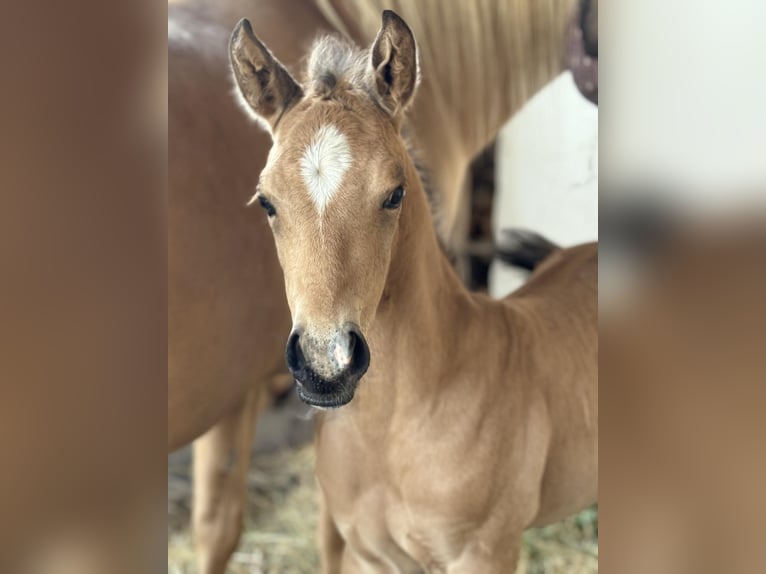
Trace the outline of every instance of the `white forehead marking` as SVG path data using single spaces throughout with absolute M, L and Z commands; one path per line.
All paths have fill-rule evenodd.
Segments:
M 301 159 L 300 164 L 301 173 L 310 196 L 314 202 L 320 215 L 324 212 L 326 206 L 338 190 L 346 173 L 352 162 L 349 146 L 346 137 L 332 125 L 324 125 L 318 129 L 310 144 L 306 149 Z

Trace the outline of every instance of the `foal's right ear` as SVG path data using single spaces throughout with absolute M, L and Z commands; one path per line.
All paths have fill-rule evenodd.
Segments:
M 287 70 L 273 55 L 269 50 L 254 34 L 250 22 L 246 19 L 242 19 L 235 28 L 232 34 L 229 47 L 231 65 L 237 85 L 236 93 L 240 98 L 246 111 L 263 125 L 269 132 L 273 131 L 284 112 L 302 97 L 303 91 Z
M 370 50 L 370 64 L 374 86 L 380 103 L 394 118 L 400 118 L 403 112 L 412 101 L 419 81 L 419 67 L 417 46 L 413 33 L 403 19 L 391 10 L 384 10 L 382 16 L 382 25 Z

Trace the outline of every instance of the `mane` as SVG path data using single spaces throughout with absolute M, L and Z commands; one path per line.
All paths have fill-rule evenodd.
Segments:
M 402 131 L 402 136 L 409 156 L 415 168 L 428 201 L 429 209 L 435 229 L 439 230 L 442 223 L 442 215 L 444 211 L 440 200 L 445 196 L 441 193 L 437 193 L 437 189 L 430 174 L 428 167 L 422 157 L 417 146 L 414 142 L 414 134 L 406 121 Z M 437 233 L 437 240 L 441 249 L 450 260 L 454 262 L 457 253 L 453 248 L 447 244 L 441 234 Z
M 430 78 L 437 78 L 441 97 L 452 102 L 457 109 L 470 110 L 488 104 L 478 98 L 479 90 L 466 89 L 466 86 L 483 86 L 505 98 L 513 111 L 517 110 L 555 74 L 564 69 L 564 34 L 578 0 L 343 0 L 314 0 L 315 5 L 338 32 L 365 44 L 372 41 L 380 25 L 380 13 L 385 8 L 393 9 L 408 23 L 418 40 L 420 64 Z M 499 118 L 506 119 L 496 103 L 483 113 L 485 125 L 479 125 L 479 117 L 471 117 L 474 129 L 490 133 Z M 490 65 L 486 60 L 488 54 L 494 54 L 501 65 Z M 560 48 L 550 39 L 554 37 L 562 39 Z M 337 10 L 342 4 L 343 12 Z

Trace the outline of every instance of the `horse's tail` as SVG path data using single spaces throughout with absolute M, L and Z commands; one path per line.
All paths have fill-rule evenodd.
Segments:
M 518 229 L 506 229 L 501 231 L 501 240 L 496 248 L 496 257 L 505 263 L 528 271 L 532 271 L 553 252 L 561 248 L 539 234 L 530 231 Z

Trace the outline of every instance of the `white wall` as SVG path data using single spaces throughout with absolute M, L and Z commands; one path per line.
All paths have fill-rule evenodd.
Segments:
M 595 240 L 598 236 L 598 109 L 579 94 L 569 71 L 556 79 L 529 102 L 501 131 L 496 150 L 496 192 L 493 213 L 493 226 L 497 240 L 503 228 L 522 227 L 539 233 L 564 247 Z M 496 262 L 492 268 L 489 282 L 490 294 L 501 298 L 524 282 L 525 274 Z

